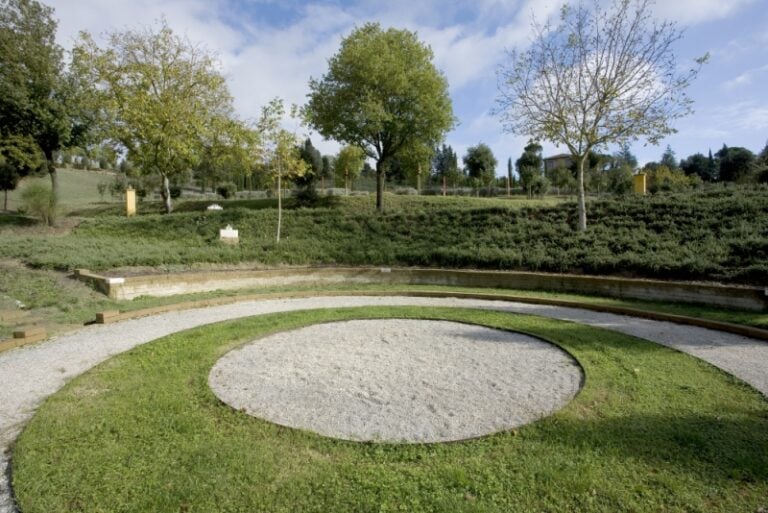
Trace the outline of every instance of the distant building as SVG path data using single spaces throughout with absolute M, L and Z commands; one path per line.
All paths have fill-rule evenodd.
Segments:
M 563 167 L 568 169 L 572 163 L 572 156 L 569 154 L 562 153 L 564 154 L 559 154 L 549 157 L 543 159 L 545 176 L 549 176 L 550 172 L 555 169 Z

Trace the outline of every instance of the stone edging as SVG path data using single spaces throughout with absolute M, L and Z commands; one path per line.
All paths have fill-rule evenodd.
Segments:
M 231 270 L 200 272 L 189 272 L 120 277 L 105 277 L 80 268 L 74 271 L 74 277 L 89 284 L 114 299 L 132 299 L 139 296 L 168 296 L 177 294 L 289 285 L 294 284 L 358 283 L 437 285 L 547 291 L 634 299 L 689 303 L 756 311 L 768 311 L 768 290 L 762 287 L 608 277 L 524 272 L 445 269 L 391 268 L 296 267 L 292 268 L 257 270 Z

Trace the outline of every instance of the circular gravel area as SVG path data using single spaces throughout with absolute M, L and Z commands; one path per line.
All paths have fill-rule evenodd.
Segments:
M 215 364 L 209 375 L 209 384 L 218 398 L 234 408 L 281 425 L 313 431 L 322 435 L 347 440 L 419 443 L 440 442 L 467 439 L 517 427 L 552 413 L 570 401 L 583 383 L 581 368 L 571 356 L 554 345 L 526 335 L 453 322 L 416 320 L 387 319 L 350 321 L 316 325 L 263 338 L 227 354 Z

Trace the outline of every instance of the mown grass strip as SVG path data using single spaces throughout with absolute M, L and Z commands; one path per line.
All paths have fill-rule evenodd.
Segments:
M 14 450 L 14 484 L 23 512 L 76 511 L 474 511 L 614 512 L 619 511 L 755 511 L 768 505 L 768 402 L 750 387 L 702 362 L 669 349 L 620 334 L 566 322 L 494 312 L 455 309 L 390 307 L 307 311 L 257 317 L 218 324 L 173 335 L 118 356 L 72 382 L 46 402 L 25 429 Z M 453 444 L 399 446 L 343 442 L 277 426 L 239 413 L 219 403 L 207 387 L 207 375 L 214 362 L 229 349 L 272 332 L 338 320 L 388 317 L 445 319 L 525 332 L 554 342 L 573 354 L 584 368 L 587 382 L 578 397 L 558 413 L 519 430 Z

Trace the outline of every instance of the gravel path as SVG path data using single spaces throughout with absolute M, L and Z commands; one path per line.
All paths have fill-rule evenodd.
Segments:
M 472 438 L 518 427 L 554 412 L 571 400 L 579 390 L 582 379 L 581 368 L 570 355 L 556 346 L 528 335 L 446 321 L 386 319 L 382 320 L 360 320 L 319 324 L 270 336 L 229 352 L 214 365 L 209 376 L 209 385 L 218 397 L 234 408 L 281 425 L 309 430 L 326 436 L 348 440 L 420 443 L 446 442 Z
M 0 353 L 0 472 L 7 477 L 8 449 L 26 420 L 30 418 L 41 401 L 62 387 L 66 381 L 114 355 L 155 339 L 178 331 L 219 321 L 261 314 L 304 309 L 364 306 L 437 306 L 475 308 L 524 313 L 579 322 L 584 324 L 611 329 L 672 347 L 700 358 L 738 377 L 768 396 L 768 344 L 741 336 L 695 327 L 570 308 L 509 302 L 452 298 L 378 297 L 361 297 L 349 296 L 257 301 L 175 312 L 131 320 L 111 325 L 92 325 L 76 332 L 53 338 L 45 343 Z M 0 479 L 0 513 L 13 513 L 8 479 Z

